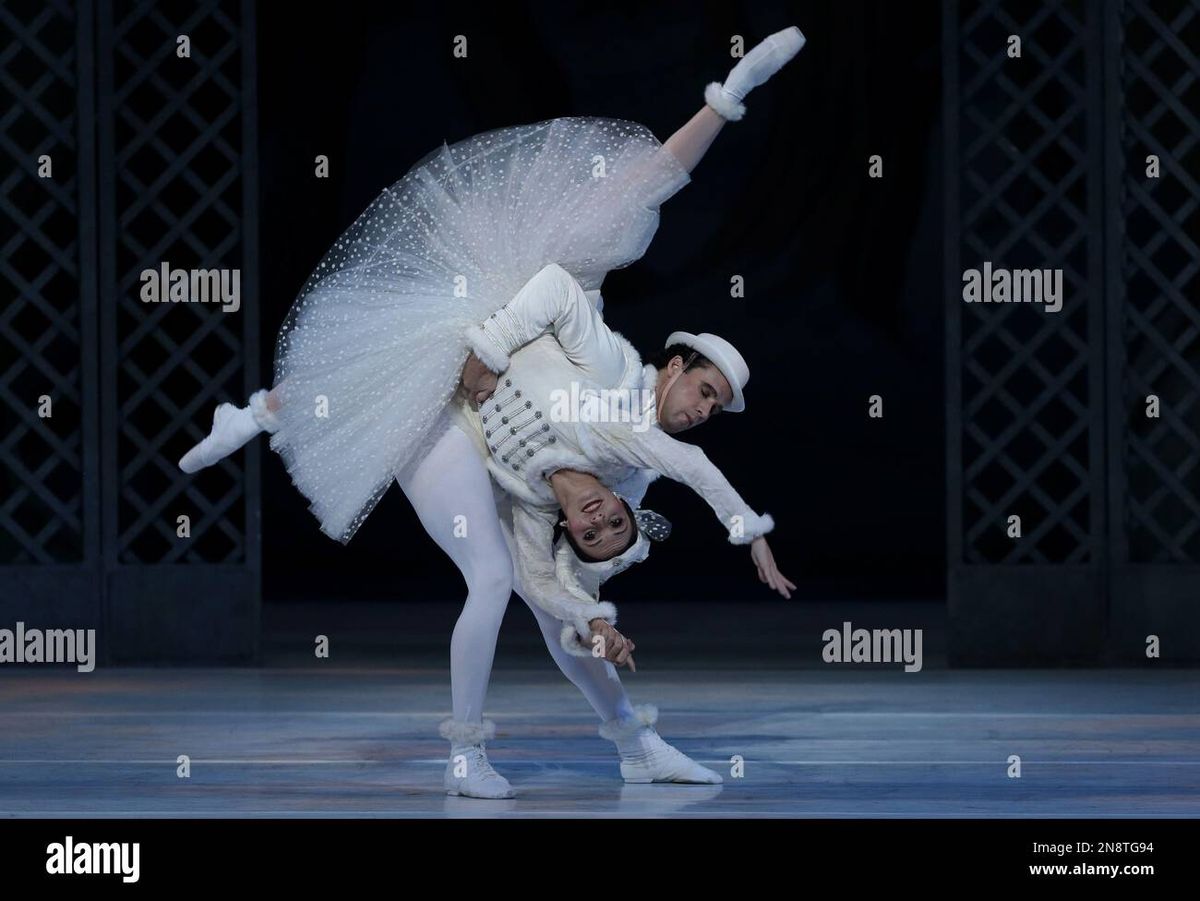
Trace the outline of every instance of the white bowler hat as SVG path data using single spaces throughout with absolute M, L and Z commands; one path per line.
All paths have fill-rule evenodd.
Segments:
M 671 333 L 666 342 L 665 347 L 680 344 L 693 348 L 712 362 L 729 382 L 733 395 L 732 403 L 722 408 L 726 412 L 742 412 L 745 408 L 743 390 L 749 378 L 748 366 L 742 356 L 730 342 L 712 333 L 703 333 L 696 335 L 681 331 Z

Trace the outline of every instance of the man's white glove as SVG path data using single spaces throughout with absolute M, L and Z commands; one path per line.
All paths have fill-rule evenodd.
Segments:
M 735 65 L 723 84 L 712 82 L 705 88 L 705 102 L 725 119 L 733 121 L 741 119 L 745 114 L 744 98 L 753 88 L 763 83 L 798 53 L 807 40 L 797 27 L 793 26 L 770 35 L 758 44 Z

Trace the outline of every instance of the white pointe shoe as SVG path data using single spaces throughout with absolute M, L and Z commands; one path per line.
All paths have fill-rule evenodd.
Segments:
M 483 720 L 481 724 L 468 723 L 449 719 L 439 724 L 439 733 L 452 743 L 451 754 L 444 775 L 444 787 L 449 795 L 488 799 L 503 799 L 515 797 L 515 793 L 507 779 L 495 771 L 488 760 L 484 746 L 484 740 L 494 737 L 496 724 L 490 720 Z
M 626 783 L 669 782 L 699 784 L 720 784 L 724 781 L 720 774 L 698 763 L 663 740 L 653 728 L 659 713 L 654 705 L 638 705 L 634 707 L 636 718 L 627 721 L 609 720 L 599 727 L 600 735 L 616 743 L 620 756 L 620 771 Z
M 795 25 L 770 35 L 754 47 L 733 67 L 724 83 L 713 82 L 708 85 L 705 92 L 705 101 L 725 118 L 734 121 L 741 119 L 745 113 L 744 99 L 756 87 L 764 83 L 796 55 L 806 42 L 806 38 Z
M 260 432 L 278 428 L 277 421 L 265 408 L 266 389 L 253 394 L 247 407 L 239 408 L 230 403 L 222 403 L 215 409 L 210 434 L 192 448 L 177 463 L 183 472 L 191 473 L 212 465 L 239 449 Z

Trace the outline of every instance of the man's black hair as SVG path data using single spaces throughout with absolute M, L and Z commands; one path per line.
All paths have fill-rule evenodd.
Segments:
M 715 368 L 709 359 L 692 348 L 683 344 L 673 344 L 644 358 L 645 362 L 654 366 L 658 369 L 662 369 L 676 356 L 682 357 L 685 362 L 684 372 L 697 367 L 704 366 Z

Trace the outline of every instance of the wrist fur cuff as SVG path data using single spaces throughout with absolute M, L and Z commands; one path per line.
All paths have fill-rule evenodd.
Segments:
M 744 515 L 741 535 L 736 535 L 730 529 L 729 542 L 736 545 L 749 544 L 756 538 L 766 534 L 774 529 L 774 521 L 771 515 L 767 513 L 760 515 L 749 513 Z
M 477 357 L 493 372 L 499 374 L 507 370 L 509 363 L 509 356 L 495 344 L 483 329 L 477 325 L 467 327 L 466 336 L 468 344 Z

